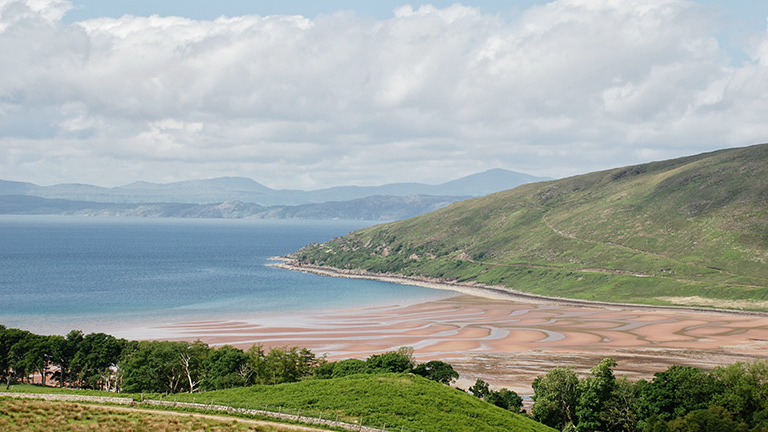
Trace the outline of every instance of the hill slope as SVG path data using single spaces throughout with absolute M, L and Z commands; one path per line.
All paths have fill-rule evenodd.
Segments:
M 715 305 L 767 310 L 768 281 L 768 145 L 760 145 L 586 174 L 560 180 L 523 185 L 514 189 L 458 203 L 412 219 L 363 229 L 322 245 L 311 245 L 294 254 L 299 262 L 332 267 L 423 276 L 504 286 L 537 294 L 602 301 L 659 304 L 684 304 Z M 737 300 L 728 305 L 722 300 Z
M 390 430 L 422 430 L 426 432 L 480 432 L 511 431 L 542 432 L 554 430 L 529 418 L 497 407 L 459 390 L 410 374 L 392 374 L 372 375 L 362 374 L 327 380 L 318 379 L 278 385 L 265 385 L 216 391 L 197 394 L 179 394 L 174 396 L 180 401 L 204 400 L 225 401 L 234 406 L 240 405 L 281 407 L 294 411 L 299 409 L 305 412 L 323 412 L 327 419 L 337 417 L 346 422 L 362 421 L 365 426 L 380 427 L 386 424 Z

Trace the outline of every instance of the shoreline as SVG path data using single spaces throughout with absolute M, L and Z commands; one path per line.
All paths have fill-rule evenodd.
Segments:
M 326 266 L 319 266 L 299 263 L 296 259 L 286 256 L 276 256 L 268 259 L 275 262 L 266 266 L 330 277 L 373 280 L 404 285 L 418 286 L 434 289 L 454 291 L 463 294 L 495 300 L 503 300 L 525 302 L 533 302 L 557 306 L 580 306 L 595 307 L 607 309 L 629 310 L 670 311 L 678 311 L 736 315 L 758 317 L 768 317 L 768 312 L 715 308 L 696 307 L 672 305 L 654 305 L 627 303 L 616 303 L 548 296 L 524 292 L 498 285 L 488 285 L 475 282 L 456 282 L 425 277 L 412 277 L 389 273 L 374 273 L 359 269 L 347 270 Z

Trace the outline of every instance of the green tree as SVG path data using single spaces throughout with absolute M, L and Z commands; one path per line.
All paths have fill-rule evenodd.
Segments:
M 14 380 L 16 373 L 17 364 L 20 363 L 22 358 L 18 358 L 18 352 L 13 350 L 14 346 L 23 339 L 28 332 L 18 329 L 10 328 L 0 325 L 0 369 L 2 373 L 2 378 L 6 384 L 6 389 L 8 389 Z
M 71 379 L 70 372 L 76 354 L 79 348 L 79 344 L 83 338 L 83 332 L 78 330 L 73 330 L 68 333 L 66 337 L 58 336 L 52 336 L 51 340 L 52 362 L 58 366 L 58 371 L 54 376 L 58 379 L 59 387 L 65 387 Z
M 185 349 L 181 349 L 179 356 L 179 363 L 181 367 L 182 374 L 186 379 L 187 392 L 191 393 L 196 392 L 198 387 L 205 377 L 207 364 L 211 350 L 209 346 L 199 340 L 188 344 Z M 247 355 L 243 353 L 247 360 Z
M 736 420 L 754 425 L 762 423 L 768 425 L 768 361 L 762 360 L 749 363 L 741 362 L 726 366 L 716 368 L 713 372 L 714 378 L 721 387 L 712 395 L 712 404 L 721 406 L 733 414 Z
M 366 362 L 362 360 L 353 358 L 352 359 L 348 359 L 337 362 L 336 363 L 334 368 L 332 377 L 337 378 L 362 373 L 366 370 Z
M 489 403 L 516 413 L 519 413 L 523 405 L 523 400 L 516 392 L 502 387 L 499 391 L 492 391 L 486 396 L 485 400 Z
M 696 410 L 674 420 L 669 423 L 669 432 L 749 432 L 749 427 L 745 424 L 734 421 L 730 413 L 724 408 L 717 406 L 712 406 L 707 409 Z
M 237 348 L 229 345 L 225 345 L 214 350 L 207 356 L 207 360 L 205 365 L 206 373 L 201 386 L 205 390 L 212 390 L 245 386 L 250 384 L 252 375 L 249 355 Z
M 91 333 L 84 337 L 78 346 L 78 350 L 73 359 L 72 366 L 77 372 L 80 387 L 111 390 L 115 383 L 113 379 L 113 371 L 117 370 L 117 365 L 120 360 L 123 349 L 127 341 L 102 333 Z
M 653 380 L 646 385 L 643 385 L 639 395 L 639 404 L 642 418 L 649 418 L 655 415 L 658 419 L 667 421 L 683 416 L 692 411 L 706 409 L 710 406 L 713 396 L 722 391 L 722 385 L 710 374 L 695 367 L 674 365 L 670 367 L 665 371 L 654 374 Z
M 255 384 L 266 384 L 270 381 L 268 380 L 267 361 L 267 352 L 262 344 L 253 344 L 246 352 L 249 358 L 250 366 L 252 373 L 252 379 Z
M 611 368 L 617 365 L 613 359 L 608 358 L 601 360 L 601 363 L 591 369 L 592 376 L 579 382 L 578 389 L 578 396 L 576 410 L 576 414 L 578 421 L 576 424 L 577 430 L 587 432 L 605 430 L 604 419 L 604 413 L 605 407 L 615 387 L 615 377 Z
M 189 391 L 188 381 L 184 367 L 181 360 L 183 354 L 188 353 L 189 342 L 155 341 L 140 341 L 134 349 L 124 356 L 120 363 L 120 372 L 123 390 L 129 392 L 143 392 L 174 393 L 184 391 Z
M 322 379 L 338 378 L 346 376 L 363 373 L 366 373 L 366 362 L 359 359 L 352 358 L 335 362 L 324 362 L 314 369 L 315 378 Z
M 37 373 L 41 378 L 41 384 L 45 386 L 46 378 L 52 359 L 52 350 L 50 337 L 29 333 L 18 343 L 14 347 L 14 349 L 20 349 L 24 369 L 29 374 Z
M 415 365 L 413 358 L 413 349 L 409 347 L 402 347 L 395 351 L 391 351 L 376 355 L 370 356 L 366 361 L 366 372 L 371 373 L 383 373 L 392 372 L 396 373 L 405 372 L 411 372 Z
M 543 377 L 537 377 L 532 385 L 534 391 L 532 413 L 535 420 L 562 431 L 568 424 L 576 423 L 576 408 L 578 397 L 578 377 L 571 367 L 557 367 L 552 369 Z
M 487 397 L 491 392 L 489 385 L 485 381 L 481 379 L 477 379 L 475 383 L 468 389 L 471 394 L 476 397 L 483 399 Z
M 453 368 L 450 364 L 437 360 L 433 360 L 426 363 L 417 365 L 413 370 L 414 374 L 422 376 L 431 380 L 439 382 L 443 384 L 450 385 L 455 380 L 459 378 L 459 374 Z
M 263 358 L 263 363 L 264 373 L 269 384 L 276 384 L 290 382 L 295 382 L 311 376 L 319 361 L 311 351 L 305 348 L 291 347 L 274 347 Z
M 638 412 L 638 396 L 639 392 L 637 384 L 629 381 L 626 377 L 621 377 L 615 381 L 615 385 L 609 398 L 604 405 L 603 414 L 603 422 L 607 430 L 618 432 L 632 432 L 636 430 L 640 416 Z

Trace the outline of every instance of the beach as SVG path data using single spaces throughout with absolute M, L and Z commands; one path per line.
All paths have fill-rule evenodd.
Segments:
M 416 360 L 420 362 L 437 359 L 451 363 L 461 376 L 458 386 L 466 388 L 479 378 L 499 387 L 506 387 L 523 394 L 530 394 L 532 381 L 555 366 L 570 366 L 584 375 L 603 358 L 610 357 L 618 362 L 615 374 L 633 379 L 648 378 L 674 364 L 687 365 L 710 369 L 720 365 L 766 358 L 768 354 L 768 316 L 761 314 L 623 305 L 591 304 L 554 299 L 508 296 L 501 292 L 429 281 L 435 288 L 456 290 L 456 296 L 416 304 L 390 305 L 337 311 L 333 313 L 255 317 L 227 320 L 188 321 L 133 330 L 145 339 L 200 340 L 212 345 L 230 344 L 245 349 L 258 342 L 266 346 L 294 346 L 310 348 L 316 355 L 326 355 L 329 360 L 360 358 L 406 346 L 413 347 Z

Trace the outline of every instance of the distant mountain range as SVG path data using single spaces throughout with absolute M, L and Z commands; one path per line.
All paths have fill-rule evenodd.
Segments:
M 30 183 L 0 180 L 0 214 L 50 214 L 104 216 L 250 218 L 341 219 L 398 220 L 414 216 L 444 207 L 454 202 L 512 188 L 524 184 L 548 179 L 501 169 L 494 169 L 437 185 L 417 183 L 399 183 L 368 187 L 346 186 L 309 191 L 272 189 L 248 178 L 230 177 L 160 184 L 145 182 L 137 182 L 118 187 L 110 188 L 81 184 L 62 184 L 51 186 L 40 186 Z

